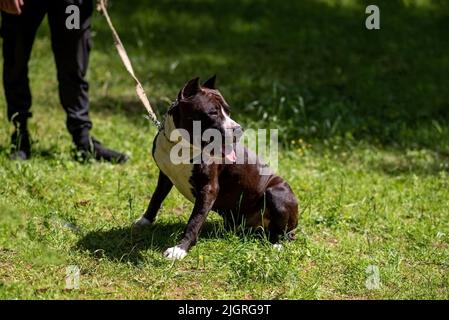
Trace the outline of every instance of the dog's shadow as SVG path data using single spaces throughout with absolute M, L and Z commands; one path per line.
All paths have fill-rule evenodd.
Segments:
M 106 258 L 112 261 L 126 263 L 138 264 L 144 259 L 143 254 L 149 250 L 157 251 L 162 257 L 161 253 L 169 247 L 174 246 L 180 238 L 181 233 L 185 227 L 185 222 L 167 222 L 165 223 L 157 222 L 153 225 L 144 229 L 135 229 L 131 226 L 119 227 L 107 230 L 102 229 L 88 232 L 76 243 L 76 249 L 86 252 L 95 258 L 102 259 Z M 200 236 L 203 239 L 219 238 L 222 227 L 218 221 L 214 221 L 205 223 Z

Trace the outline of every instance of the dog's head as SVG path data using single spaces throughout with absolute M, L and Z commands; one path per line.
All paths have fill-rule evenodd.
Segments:
M 169 112 L 173 119 L 174 126 L 178 129 L 185 129 L 193 139 L 198 139 L 202 145 L 211 141 L 207 138 L 217 137 L 213 134 L 215 132 L 220 134 L 222 139 L 222 145 L 233 145 L 241 136 L 243 131 L 241 126 L 230 117 L 230 107 L 220 92 L 215 87 L 216 76 L 214 76 L 201 85 L 199 78 L 192 79 L 181 89 L 178 95 L 177 103 Z M 235 154 L 228 154 L 227 157 L 234 158 Z M 197 124 L 201 124 L 199 131 Z M 196 130 L 193 125 L 197 126 Z M 233 152 L 234 148 L 230 151 Z

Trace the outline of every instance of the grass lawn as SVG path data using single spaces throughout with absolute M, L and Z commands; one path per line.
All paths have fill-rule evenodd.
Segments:
M 34 116 L 30 124 L 34 156 L 29 162 L 8 161 L 9 141 L 12 128 L 6 119 L 4 95 L 0 99 L 0 299 L 182 299 L 449 299 L 449 40 L 447 35 L 448 1 L 374 1 L 381 8 L 381 31 L 367 31 L 363 25 L 366 17 L 364 1 L 313 0 L 293 1 L 244 0 L 137 1 L 114 1 L 110 12 L 153 104 L 162 115 L 183 84 L 195 75 L 205 78 L 217 72 L 219 87 L 233 108 L 233 118 L 251 128 L 279 128 L 281 147 L 278 172 L 289 182 L 300 201 L 300 221 L 296 241 L 285 244 L 282 251 L 273 250 L 270 245 L 249 235 L 237 235 L 224 231 L 219 216 L 211 212 L 199 242 L 185 259 L 175 263 L 164 260 L 162 252 L 177 241 L 193 206 L 175 190 L 168 197 L 154 226 L 140 235 L 131 233 L 130 224 L 143 213 L 157 181 L 157 170 L 150 153 L 155 132 L 134 94 L 134 87 L 117 56 L 106 23 L 99 15 L 95 15 L 92 53 L 89 72 L 94 136 L 107 145 L 130 153 L 131 161 L 123 167 L 100 163 L 80 164 L 71 160 L 71 140 L 64 126 L 65 116 L 59 104 L 55 74 L 46 21 L 38 33 L 30 66 Z M 75 264 L 81 268 L 80 290 L 65 290 L 66 267 Z M 379 287 L 368 289 L 365 283 L 372 278 L 371 266 L 379 269 Z

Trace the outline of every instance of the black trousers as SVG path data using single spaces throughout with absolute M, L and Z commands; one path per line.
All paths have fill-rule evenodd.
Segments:
M 66 126 L 74 138 L 83 131 L 89 130 L 92 126 L 89 116 L 89 100 L 88 93 L 89 85 L 85 78 L 87 69 L 91 44 L 91 35 L 90 30 L 93 7 L 92 0 L 25 0 L 22 14 L 18 16 L 2 12 L 1 34 L 3 38 L 3 56 L 4 60 L 3 81 L 7 105 L 8 119 L 20 122 L 31 116 L 30 110 L 32 102 L 28 76 L 28 64 L 37 30 L 46 15 L 50 24 L 52 48 L 56 65 L 60 100 L 63 107 L 67 114 Z M 80 10 L 80 29 L 70 29 L 66 28 L 66 21 L 70 14 L 66 12 L 67 6 L 75 4 Z

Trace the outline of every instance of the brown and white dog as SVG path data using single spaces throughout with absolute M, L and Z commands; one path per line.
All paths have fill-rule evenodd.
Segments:
M 177 100 L 166 114 L 162 128 L 155 138 L 153 145 L 153 157 L 160 170 L 156 189 L 144 215 L 135 222 L 135 226 L 142 227 L 152 224 L 162 203 L 174 185 L 195 206 L 179 243 L 174 247 L 167 249 L 164 254 L 169 259 L 183 259 L 188 251 L 195 243 L 209 211 L 216 211 L 224 218 L 225 226 L 240 224 L 253 229 L 262 228 L 268 232 L 270 241 L 276 244 L 283 234 L 293 239 L 298 219 L 298 202 L 289 185 L 280 177 L 269 170 L 255 154 L 234 140 L 227 152 L 222 154 L 225 163 L 207 162 L 195 163 L 193 154 L 189 153 L 190 160 L 175 164 L 171 157 L 173 148 L 179 140 L 173 138 L 172 132 L 182 129 L 191 136 L 194 130 L 193 125 L 195 121 L 201 124 L 201 134 L 210 129 L 218 130 L 224 137 L 230 132 L 237 136 L 241 135 L 241 126 L 230 118 L 230 107 L 215 86 L 215 75 L 201 86 L 198 78 L 189 81 L 179 93 Z M 236 161 L 243 155 L 247 161 Z M 202 140 L 200 149 L 205 146 Z M 265 174 L 260 174 L 262 168 Z

